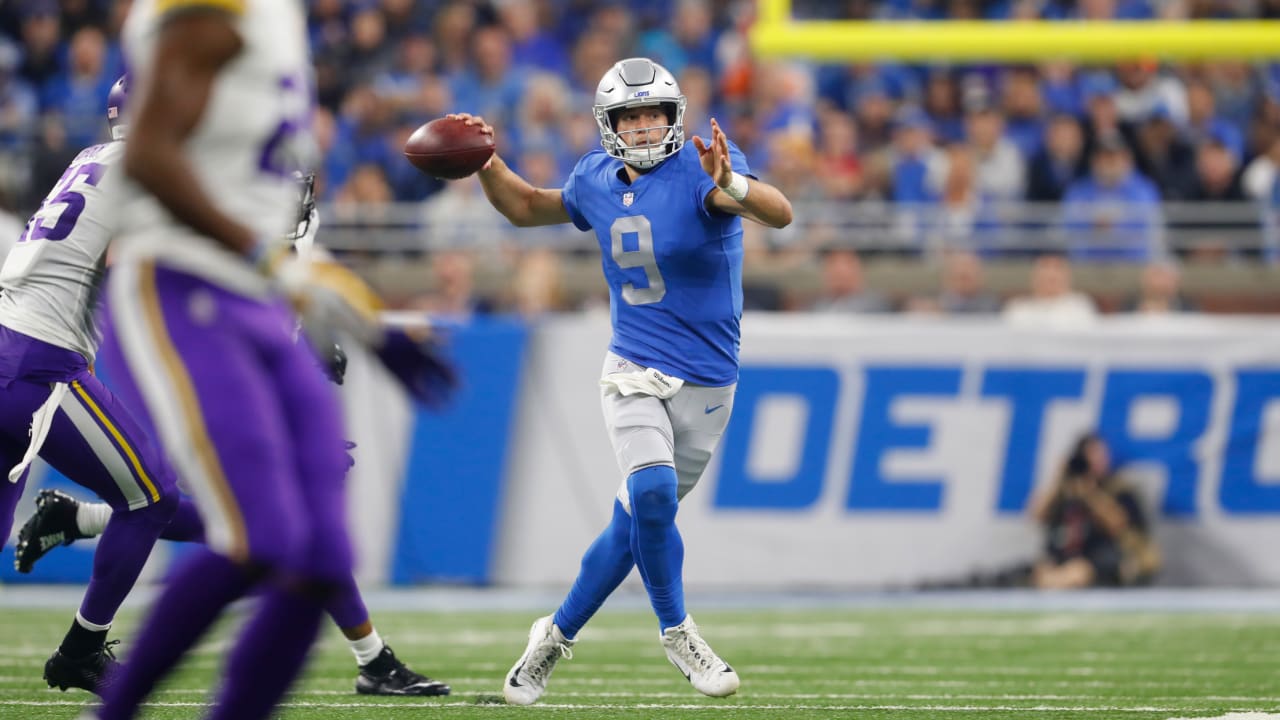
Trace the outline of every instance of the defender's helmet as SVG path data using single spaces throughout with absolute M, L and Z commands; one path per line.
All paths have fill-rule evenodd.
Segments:
M 597 88 L 593 110 L 604 150 L 609 154 L 638 169 L 651 169 L 680 150 L 685 140 L 683 120 L 687 100 L 679 88 L 673 75 L 662 66 L 646 58 L 628 58 L 618 62 L 603 76 Z M 622 109 L 657 105 L 665 111 L 668 125 L 648 129 L 666 130 L 662 140 L 656 144 L 632 148 L 616 131 L 616 118 Z
M 112 140 L 125 140 L 127 125 L 124 121 L 124 114 L 128 90 L 128 76 L 121 76 L 110 89 L 107 102 L 107 118 Z

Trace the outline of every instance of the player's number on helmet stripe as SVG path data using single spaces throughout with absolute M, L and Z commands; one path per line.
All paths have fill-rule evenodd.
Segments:
M 649 220 L 643 215 L 621 217 L 615 220 L 610 229 L 613 260 L 622 269 L 640 268 L 644 271 L 648 287 L 640 288 L 629 282 L 622 284 L 622 297 L 630 305 L 641 305 L 659 302 L 665 295 L 665 283 L 657 265 L 654 251 L 652 231 Z M 628 235 L 634 235 L 636 240 L 634 249 L 624 249 L 624 238 Z

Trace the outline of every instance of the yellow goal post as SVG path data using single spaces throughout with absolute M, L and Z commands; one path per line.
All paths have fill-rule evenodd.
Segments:
M 792 17 L 790 0 L 758 0 L 757 20 L 749 32 L 753 52 L 762 57 L 794 57 L 831 62 L 870 62 L 885 60 L 925 63 L 937 62 L 1012 63 L 1064 59 L 1092 63 L 1158 59 L 1174 61 L 1219 60 L 1266 60 L 1280 58 L 1280 21 L 1245 20 L 1131 21 L 883 21 L 799 20 Z

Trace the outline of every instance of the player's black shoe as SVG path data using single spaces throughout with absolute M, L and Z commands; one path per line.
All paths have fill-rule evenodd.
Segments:
M 393 696 L 442 696 L 450 694 L 451 689 L 449 685 L 414 672 L 396 657 L 389 646 L 385 646 L 377 657 L 367 664 L 360 667 L 360 672 L 356 681 L 356 691 L 361 694 Z
M 20 529 L 15 552 L 15 569 L 21 573 L 29 573 L 37 561 L 56 546 L 70 544 L 76 540 L 87 537 L 80 532 L 76 523 L 76 517 L 79 501 L 67 494 L 57 490 L 47 489 L 39 492 L 36 499 L 36 512 Z
M 45 666 L 43 676 L 50 687 L 56 687 L 63 691 L 71 687 L 83 689 L 100 695 L 102 690 L 110 680 L 110 675 L 118 670 L 120 664 L 115 658 L 112 647 L 119 643 L 119 639 L 105 643 L 99 648 L 86 655 L 77 658 L 69 657 L 58 650 L 50 657 Z

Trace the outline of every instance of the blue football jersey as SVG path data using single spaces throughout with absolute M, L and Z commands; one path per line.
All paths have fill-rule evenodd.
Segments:
M 610 290 L 613 334 L 610 350 L 623 357 L 699 385 L 724 386 L 737 382 L 742 292 L 742 225 L 739 217 L 708 210 L 704 201 L 716 184 L 702 169 L 696 147 L 687 142 L 678 153 L 628 184 L 622 161 L 596 149 L 581 158 L 562 190 L 563 204 L 579 230 L 595 229 L 602 254 L 602 268 Z M 730 143 L 731 166 L 745 176 L 750 172 L 743 154 Z

